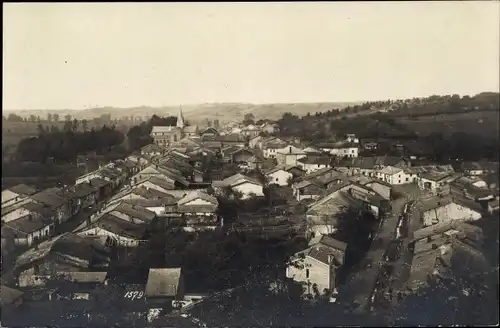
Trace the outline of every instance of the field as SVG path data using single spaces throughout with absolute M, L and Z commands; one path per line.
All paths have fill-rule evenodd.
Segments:
M 499 112 L 485 111 L 483 112 L 473 112 L 454 114 L 445 114 L 434 116 L 423 116 L 410 118 L 408 117 L 398 117 L 396 121 L 406 125 L 411 130 L 423 135 L 427 135 L 435 132 L 439 132 L 448 135 L 459 132 L 463 132 L 486 137 L 498 138 L 499 134 Z

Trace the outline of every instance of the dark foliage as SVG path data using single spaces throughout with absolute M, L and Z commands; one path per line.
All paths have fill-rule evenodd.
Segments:
M 164 117 L 160 117 L 154 114 L 148 122 L 143 122 L 139 125 L 134 126 L 127 132 L 129 150 L 137 150 L 146 145 L 150 144 L 154 141 L 150 136 L 151 131 L 153 126 L 175 126 L 177 122 L 177 117 L 173 116 Z
M 112 147 L 119 145 L 123 142 L 124 138 L 123 134 L 112 126 L 112 127 L 103 126 L 101 129 L 84 132 L 76 132 L 76 129 L 68 129 L 65 131 L 58 131 L 56 128 L 51 131 L 43 131 L 36 137 L 24 139 L 19 143 L 16 154 L 17 161 L 27 161 L 45 163 L 51 158 L 54 162 L 67 163 L 74 163 L 78 154 L 94 151 L 100 154 L 111 151 Z M 69 121 L 68 124 L 74 124 Z

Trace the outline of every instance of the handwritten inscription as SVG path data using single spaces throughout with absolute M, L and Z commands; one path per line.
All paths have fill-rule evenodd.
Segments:
M 144 292 L 142 291 L 129 291 L 124 294 L 124 298 L 126 298 L 132 300 L 136 299 L 140 299 L 144 296 Z

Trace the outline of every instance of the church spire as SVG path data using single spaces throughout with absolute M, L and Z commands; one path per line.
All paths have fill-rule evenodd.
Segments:
M 185 125 L 185 124 L 182 112 L 182 108 L 180 105 L 177 118 L 177 122 L 176 126 L 179 128 L 183 129 Z

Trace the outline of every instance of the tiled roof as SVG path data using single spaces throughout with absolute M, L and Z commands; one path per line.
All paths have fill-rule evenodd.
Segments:
M 215 205 L 218 205 L 218 202 L 216 198 L 206 193 L 199 191 L 191 191 L 187 193 L 185 197 L 184 197 L 178 201 L 178 204 L 181 205 L 185 204 L 197 199 L 201 199 Z
M 32 195 L 36 193 L 36 189 L 31 187 L 24 184 L 19 184 L 9 188 L 7 189 L 10 190 L 10 191 L 20 195 L 24 195 L 27 196 Z
M 85 238 L 72 233 L 65 233 L 47 241 L 41 243 L 34 248 L 29 249 L 18 257 L 16 261 L 16 268 L 21 268 L 47 256 L 51 252 L 55 252 L 67 254 L 92 262 L 98 252 L 104 254 L 108 254 L 109 250 L 97 242 Z M 109 257 L 105 257 L 100 259 L 106 261 L 109 263 Z
M 60 192 L 61 194 L 61 189 L 57 188 L 50 188 L 39 192 L 31 196 L 31 198 L 37 202 L 44 204 L 53 208 L 56 208 L 63 205 L 63 204 L 67 203 L 67 199 L 59 195 Z
M 120 212 L 135 218 L 137 218 L 143 221 L 148 222 L 152 221 L 155 217 L 157 215 L 153 212 L 146 209 L 141 206 L 132 205 L 121 202 L 114 210 L 114 211 Z
M 145 293 L 147 297 L 176 297 L 179 291 L 179 287 L 181 276 L 181 268 L 150 268 Z
M 323 235 L 319 241 L 319 244 L 324 245 L 330 247 L 334 249 L 337 249 L 342 251 L 345 252 L 347 248 L 347 243 L 340 241 L 329 236 Z
M 10 232 L 11 234 L 20 238 L 24 238 L 28 234 L 39 231 L 48 226 L 52 224 L 49 220 L 43 220 L 42 218 L 30 215 L 27 215 L 22 217 L 15 220 L 3 223 L 2 228 L 3 233 L 4 229 L 11 230 Z
M 105 213 L 96 223 L 95 221 L 96 226 L 120 236 L 137 240 L 139 240 L 143 238 L 145 234 L 145 230 L 144 226 L 132 223 L 121 219 L 111 214 Z
M 327 156 L 314 156 L 308 155 L 308 156 L 298 159 L 298 162 L 300 162 L 304 164 L 310 164 L 325 165 L 329 165 L 331 160 L 331 158 Z
M 177 130 L 179 130 L 180 129 L 174 126 L 153 126 L 152 129 L 151 133 L 162 133 L 169 132 Z

